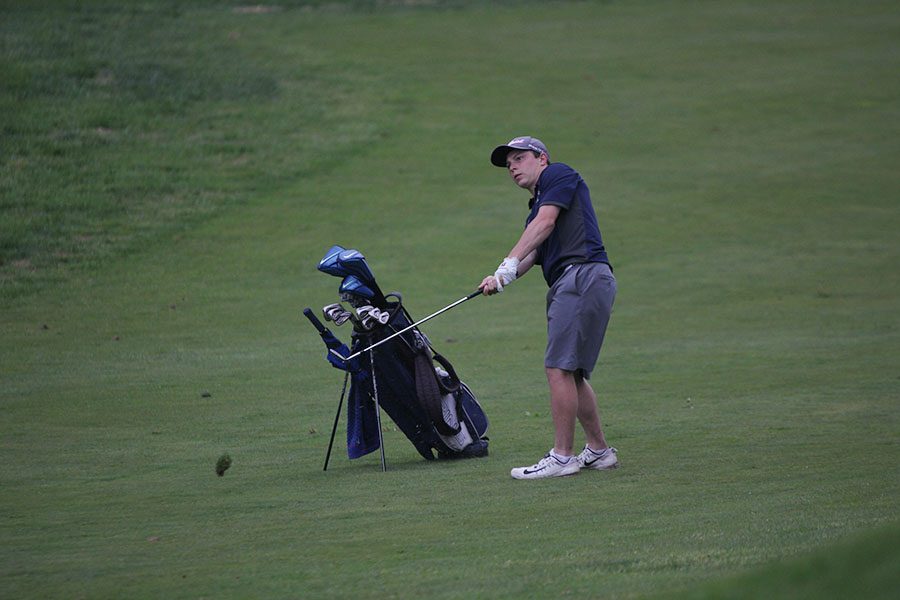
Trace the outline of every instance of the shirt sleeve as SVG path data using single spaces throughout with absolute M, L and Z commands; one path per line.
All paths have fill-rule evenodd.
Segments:
M 558 206 L 566 211 L 571 207 L 580 178 L 576 171 L 560 163 L 548 166 L 544 173 L 546 180 L 540 182 L 540 204 L 549 204 Z

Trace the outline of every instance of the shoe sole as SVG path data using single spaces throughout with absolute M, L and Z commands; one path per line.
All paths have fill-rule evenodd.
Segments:
M 592 466 L 582 466 L 581 469 L 584 470 L 613 470 L 619 468 L 619 463 L 617 462 L 612 465 L 596 467 Z
M 559 478 L 572 477 L 578 475 L 579 471 L 576 472 L 559 475 L 548 476 L 544 477 L 518 477 L 512 476 L 513 479 L 518 480 L 531 480 L 550 479 Z
M 541 477 L 517 477 L 511 474 L 511 478 L 518 480 L 548 479 L 563 477 L 568 477 L 576 475 L 582 470 L 580 469 L 567 473 L 566 473 Z

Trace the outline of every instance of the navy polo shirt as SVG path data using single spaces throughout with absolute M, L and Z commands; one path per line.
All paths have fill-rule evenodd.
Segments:
M 561 209 L 554 228 L 549 237 L 538 247 L 536 264 L 541 264 L 545 281 L 551 287 L 569 264 L 592 262 L 609 263 L 587 185 L 578 173 L 566 164 L 552 163 L 543 170 L 539 178 L 535 196 L 529 203 L 530 213 L 526 221 L 526 227 L 536 216 L 541 205 L 555 205 Z

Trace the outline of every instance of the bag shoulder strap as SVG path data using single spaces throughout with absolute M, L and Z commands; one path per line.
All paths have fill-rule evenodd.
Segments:
M 447 371 L 449 382 L 443 380 L 444 378 L 437 377 L 439 384 L 444 393 L 451 393 L 459 390 L 461 382 L 452 365 L 444 356 L 436 352 L 433 352 L 433 359 Z
M 452 427 L 445 422 L 443 416 L 442 396 L 441 387 L 430 354 L 426 349 L 421 349 L 414 358 L 416 394 L 420 403 L 425 410 L 429 419 L 437 431 L 443 435 L 451 436 L 460 433 L 460 427 Z

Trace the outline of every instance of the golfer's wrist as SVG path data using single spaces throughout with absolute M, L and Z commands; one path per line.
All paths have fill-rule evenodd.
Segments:
M 513 256 L 507 256 L 500 264 L 498 270 L 503 270 L 512 274 L 514 280 L 518 275 L 518 267 L 520 263 L 519 259 Z

